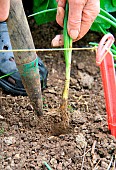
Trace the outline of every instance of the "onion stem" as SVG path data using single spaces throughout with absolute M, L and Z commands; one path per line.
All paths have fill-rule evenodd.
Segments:
M 68 98 L 69 89 L 70 81 L 70 77 L 71 63 L 72 49 L 68 49 L 70 50 L 65 50 L 64 53 L 65 59 L 66 69 L 65 78 L 65 82 L 63 94 L 63 100 L 67 100 Z M 72 48 L 72 38 L 69 37 L 67 29 L 68 15 L 68 1 L 67 1 L 65 9 L 65 13 L 64 24 L 63 34 L 64 38 L 64 49 L 67 48 Z

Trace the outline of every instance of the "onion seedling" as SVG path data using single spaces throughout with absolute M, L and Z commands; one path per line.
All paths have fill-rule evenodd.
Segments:
M 65 9 L 64 25 L 63 31 L 64 47 L 65 48 L 68 50 L 64 50 L 65 63 L 66 67 L 65 78 L 65 83 L 63 92 L 62 97 L 62 103 L 60 107 L 63 121 L 64 121 L 64 127 L 67 127 L 69 123 L 69 119 L 67 111 L 67 107 L 68 97 L 69 92 L 70 78 L 71 64 L 72 48 L 72 39 L 68 34 L 67 26 L 68 18 L 68 7 L 69 9 L 68 1 L 67 1 Z

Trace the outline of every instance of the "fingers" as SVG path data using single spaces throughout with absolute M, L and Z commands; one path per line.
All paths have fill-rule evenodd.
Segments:
M 57 10 L 56 20 L 58 24 L 62 27 L 63 27 L 64 13 L 65 13 L 64 8 L 60 7 L 58 7 Z
M 58 24 L 62 27 L 63 27 L 63 23 L 65 10 L 64 11 L 65 8 L 66 0 L 57 0 L 58 4 L 57 11 L 56 20 Z
M 75 39 L 77 38 L 80 31 L 81 20 L 82 16 L 83 7 L 84 7 L 87 0 L 70 0 L 68 1 L 69 3 L 69 8 L 68 23 L 68 32 L 71 37 L 71 38 Z M 58 0 L 58 5 L 56 19 L 57 23 L 62 27 L 63 27 L 63 23 L 65 10 L 66 0 Z
M 100 10 L 100 0 L 68 0 L 69 4 L 68 24 L 68 32 L 70 36 L 73 40 L 74 41 L 76 41 L 80 39 L 87 33 L 96 17 L 98 14 Z M 63 27 L 63 23 L 65 10 L 66 0 L 57 0 L 58 4 L 57 14 L 56 16 L 56 20 L 59 25 Z M 55 37 L 56 38 L 52 41 L 53 47 L 55 43 L 58 47 L 58 43 L 60 45 L 62 45 L 63 41 L 63 37 L 60 35 L 59 35 Z
M 10 5 L 10 0 L 0 0 L 0 22 L 2 22 L 6 20 L 8 18 Z
M 51 45 L 54 47 L 58 47 L 63 45 L 63 35 L 56 35 L 54 39 L 52 41 Z
M 68 32 L 70 36 L 72 39 L 76 39 L 78 36 L 80 31 L 81 25 L 82 15 L 83 9 L 87 0 L 69 0 L 69 8 L 68 23 Z
M 88 31 L 90 28 L 96 17 L 100 11 L 100 4 L 99 0 L 94 0 L 94 3 L 93 0 L 88 0 L 88 1 L 84 8 L 83 9 L 82 17 L 81 21 L 80 30 L 78 37 L 76 40 L 78 40 L 82 38 Z

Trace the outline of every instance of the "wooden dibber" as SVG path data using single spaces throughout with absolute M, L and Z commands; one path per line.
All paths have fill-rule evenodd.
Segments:
M 42 103 L 41 86 L 39 73 L 38 66 L 38 61 L 37 56 L 35 52 L 15 52 L 14 54 L 17 67 L 21 76 L 22 82 L 28 95 L 30 99 L 30 101 L 35 111 L 38 116 L 42 115 Z M 8 28 L 10 36 L 11 42 L 13 49 L 33 49 L 35 48 L 34 45 L 30 30 L 28 24 L 23 7 L 22 1 L 20 0 L 11 0 L 10 12 L 8 20 Z

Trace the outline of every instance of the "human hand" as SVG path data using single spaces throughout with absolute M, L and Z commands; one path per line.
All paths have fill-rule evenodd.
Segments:
M 74 40 L 72 41 L 76 41 L 80 39 L 87 33 L 91 26 L 98 14 L 100 10 L 100 1 L 98 0 L 68 0 L 69 4 L 69 8 L 68 23 L 68 32 L 69 36 Z M 58 4 L 56 19 L 57 23 L 62 27 L 63 27 L 63 23 L 65 11 L 66 0 L 57 0 Z M 52 41 L 52 45 L 55 46 L 59 46 L 63 45 L 63 35 L 57 35 Z

